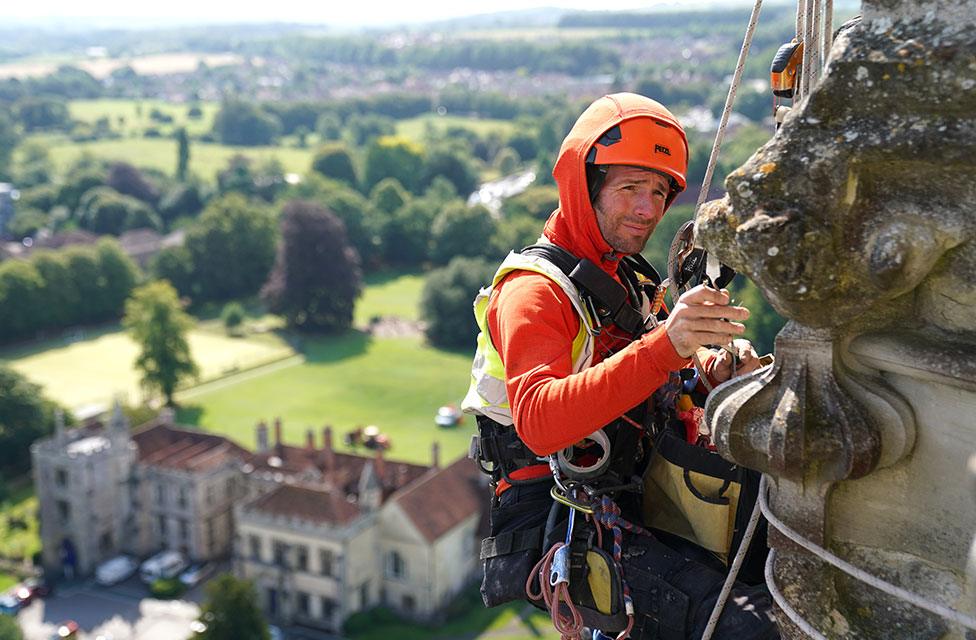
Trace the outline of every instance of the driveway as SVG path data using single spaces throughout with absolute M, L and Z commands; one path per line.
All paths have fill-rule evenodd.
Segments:
M 148 596 L 148 589 L 134 576 L 121 584 L 110 587 L 99 586 L 90 581 L 60 588 L 50 597 L 37 600 L 18 614 L 18 620 L 24 632 L 25 640 L 49 640 L 56 631 L 58 624 L 68 618 L 77 621 L 82 629 L 81 640 L 93 640 L 100 634 L 111 640 L 185 640 L 192 635 L 188 625 L 199 616 L 198 602 L 202 600 L 202 589 L 198 586 L 187 593 L 182 600 L 157 600 Z

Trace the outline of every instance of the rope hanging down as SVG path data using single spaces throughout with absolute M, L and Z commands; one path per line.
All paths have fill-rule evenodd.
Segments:
M 708 193 L 718 155 L 723 141 L 725 132 L 745 63 L 752 41 L 763 0 L 756 0 L 745 35 L 731 83 L 720 122 L 713 145 L 705 175 L 695 209 L 695 216 L 706 198 Z
M 767 496 L 769 489 L 767 476 L 763 475 L 760 485 L 758 503 L 768 522 L 790 540 L 803 548 L 810 553 L 856 579 L 887 594 L 942 617 L 968 629 L 976 630 L 976 618 L 919 595 L 875 576 L 853 565 L 813 542 L 805 538 L 778 518 L 769 507 Z M 774 554 L 771 552 L 767 561 L 766 574 L 766 582 L 776 603 L 792 621 L 803 628 L 803 624 L 809 624 L 790 605 L 776 587 L 771 570 Z M 826 640 L 821 633 L 811 633 L 804 628 L 805 632 L 817 638 Z

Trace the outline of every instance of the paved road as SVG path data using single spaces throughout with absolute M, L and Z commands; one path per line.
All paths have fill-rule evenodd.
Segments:
M 189 625 L 199 614 L 200 588 L 192 589 L 183 600 L 163 601 L 149 598 L 147 589 L 134 577 L 124 583 L 111 587 L 101 587 L 89 582 L 61 588 L 54 595 L 33 603 L 17 615 L 26 640 L 49 640 L 56 631 L 58 624 L 68 618 L 77 621 L 82 629 L 81 640 L 93 640 L 100 634 L 112 640 L 185 640 L 191 636 Z

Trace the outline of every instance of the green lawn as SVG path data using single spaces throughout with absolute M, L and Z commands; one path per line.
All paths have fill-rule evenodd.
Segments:
M 365 289 L 363 295 L 356 303 L 354 323 L 357 326 L 365 326 L 371 318 L 378 316 L 395 316 L 408 320 L 414 321 L 419 319 L 419 302 L 424 282 L 424 274 L 397 274 L 390 271 L 367 275 L 365 279 Z
M 291 366 L 273 367 L 267 372 L 257 371 L 185 391 L 178 395 L 180 405 L 179 420 L 232 438 L 249 448 L 255 445 L 254 427 L 259 420 L 283 419 L 283 439 L 296 445 L 304 442 L 306 428 L 318 429 L 327 424 L 336 428 L 335 443 L 343 451 L 342 434 L 358 425 L 376 424 L 392 440 L 388 458 L 429 463 L 432 442 L 440 441 L 443 461 L 453 460 L 467 450 L 474 423 L 469 419 L 455 429 L 440 429 L 433 424 L 433 417 L 438 407 L 447 403 L 458 403 L 468 387 L 471 354 L 440 351 L 427 346 L 421 337 L 395 338 L 374 338 L 360 331 L 350 331 L 341 336 L 306 340 L 301 349 L 306 360 Z
M 514 130 L 514 123 L 508 120 L 494 119 L 484 119 L 461 116 L 447 115 L 426 114 L 412 118 L 398 121 L 396 134 L 421 142 L 426 142 L 428 138 L 426 131 L 428 125 L 442 131 L 450 127 L 461 127 L 469 129 L 482 136 L 494 130 L 506 136 Z
M 63 136 L 44 135 L 31 137 L 48 147 L 53 162 L 59 171 L 63 171 L 83 153 L 88 152 L 100 158 L 127 162 L 139 167 L 148 167 L 171 173 L 175 171 L 177 159 L 177 144 L 175 140 L 160 138 L 150 139 L 138 137 L 84 142 L 74 142 Z M 291 147 L 239 147 L 191 141 L 189 170 L 207 180 L 213 180 L 218 172 L 226 167 L 228 160 L 235 155 L 242 155 L 259 163 L 275 158 L 283 165 L 285 171 L 301 174 L 308 173 L 314 150 Z
M 37 501 L 32 483 L 28 481 L 13 489 L 7 499 L 0 504 L 0 557 L 18 560 L 31 557 L 41 549 L 39 533 L 39 522 L 37 518 Z M 11 579 L 16 581 L 16 577 L 0 573 L 0 592 L 8 588 L 3 584 Z
M 137 353 L 137 346 L 116 324 L 96 331 L 71 335 L 55 340 L 49 340 L 0 352 L 0 360 L 44 387 L 46 395 L 72 409 L 94 404 L 108 405 L 119 395 L 125 396 L 130 404 L 138 404 L 142 397 L 138 375 L 133 366 Z M 286 358 L 294 353 L 283 338 L 272 332 L 237 338 L 227 336 L 217 320 L 200 323 L 190 332 L 189 341 L 193 356 L 201 371 L 201 380 L 208 380 L 263 363 Z
M 453 638 L 488 638 L 500 640 L 554 640 L 560 637 L 553 627 L 549 615 L 520 601 L 489 609 L 484 607 L 477 589 L 471 588 L 462 593 L 449 609 L 447 621 L 439 626 L 433 627 L 402 620 L 387 609 L 381 608 L 353 615 L 347 622 L 345 635 L 352 640 L 379 640 L 394 637 L 400 640 L 447 640 Z
M 203 116 L 196 119 L 187 118 L 187 113 L 191 105 L 171 103 L 159 100 L 99 99 L 97 100 L 74 100 L 69 102 L 69 112 L 72 119 L 93 124 L 100 118 L 105 117 L 109 118 L 111 128 L 126 135 L 141 135 L 147 128 L 154 127 L 167 134 L 179 127 L 184 126 L 192 137 L 209 132 L 212 128 L 214 116 L 219 109 L 219 103 L 199 103 Z M 174 118 L 173 124 L 161 124 L 151 119 L 149 113 L 155 109 Z

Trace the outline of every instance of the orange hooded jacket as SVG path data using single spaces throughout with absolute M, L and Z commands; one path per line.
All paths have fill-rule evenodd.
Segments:
M 565 294 L 553 280 L 535 273 L 519 271 L 508 275 L 493 291 L 487 313 L 490 335 L 505 367 L 507 393 L 516 429 L 523 442 L 538 455 L 549 455 L 582 439 L 648 398 L 657 388 L 666 382 L 670 372 L 688 366 L 691 361 L 677 354 L 662 325 L 632 342 L 623 337 L 614 339 L 606 329 L 596 340 L 592 366 L 578 373 L 572 373 L 571 348 L 580 321 Z M 599 99 L 583 113 L 563 143 L 553 173 L 558 186 L 560 207 L 549 217 L 543 232 L 546 238 L 581 258 L 587 258 L 618 280 L 617 269 L 619 258 L 603 237 L 589 199 L 585 173 L 585 155 L 602 134 L 625 119 L 643 114 L 660 116 L 644 98 L 631 94 L 617 94 Z M 546 467 L 531 467 L 517 471 L 516 480 L 546 474 Z

